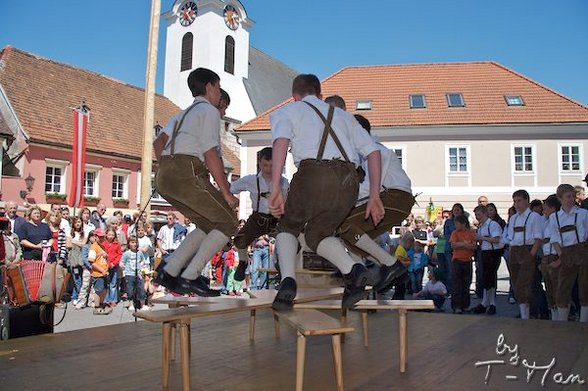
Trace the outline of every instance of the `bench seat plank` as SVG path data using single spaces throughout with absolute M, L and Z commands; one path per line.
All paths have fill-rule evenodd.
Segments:
M 279 312 L 277 311 L 274 313 L 281 319 L 283 319 L 305 336 L 320 335 L 327 335 L 351 332 L 355 329 L 344 324 L 339 320 L 334 318 L 319 311 L 311 309 L 295 309 L 297 310 Z

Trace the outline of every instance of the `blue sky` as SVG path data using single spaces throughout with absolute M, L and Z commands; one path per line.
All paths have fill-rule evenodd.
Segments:
M 256 23 L 251 33 L 251 44 L 299 71 L 314 73 L 323 78 L 346 66 L 355 65 L 494 60 L 588 106 L 588 0 L 499 0 L 487 1 L 465 0 L 385 0 L 359 1 L 306 0 L 288 1 L 264 0 L 241 0 L 249 15 Z M 150 0 L 110 0 L 90 1 L 68 0 L 0 1 L 0 48 L 8 44 L 45 57 L 107 75 L 137 86 L 144 86 L 150 5 Z M 164 65 L 165 22 L 161 20 L 157 76 L 157 91 L 162 92 Z M 162 13 L 172 8 L 173 0 L 162 0 Z

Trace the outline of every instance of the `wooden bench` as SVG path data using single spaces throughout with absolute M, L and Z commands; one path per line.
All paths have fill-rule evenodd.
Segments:
M 180 353 L 181 357 L 183 390 L 190 391 L 190 368 L 189 360 L 191 348 L 190 327 L 192 318 L 203 317 L 248 311 L 251 315 L 250 326 L 250 339 L 253 340 L 253 332 L 255 324 L 255 313 L 257 309 L 270 309 L 275 295 L 277 291 L 259 291 L 249 299 L 234 299 L 183 297 L 178 297 L 168 300 L 167 304 L 172 307 L 168 309 L 138 312 L 132 314 L 137 317 L 145 320 L 162 324 L 162 387 L 167 388 L 169 384 L 169 374 L 170 364 L 175 356 L 172 330 L 179 326 L 180 336 Z M 331 288 L 329 289 L 311 289 L 299 291 L 295 302 L 303 302 L 311 300 L 318 300 L 329 299 L 342 296 L 343 288 Z M 159 299 L 158 302 L 167 302 Z
M 401 373 L 405 373 L 408 353 L 407 328 L 407 314 L 409 310 L 430 310 L 435 308 L 432 300 L 361 300 L 352 308 L 361 311 L 364 346 L 368 346 L 369 342 L 368 333 L 368 310 L 397 310 L 399 315 L 399 356 L 400 360 L 399 365 Z M 346 322 L 347 311 L 341 308 L 341 302 L 334 300 L 324 300 L 305 303 L 295 304 L 295 309 L 301 309 L 305 308 L 309 309 L 342 310 L 342 322 Z
M 296 391 L 303 391 L 306 344 L 306 337 L 318 335 L 331 335 L 333 359 L 335 372 L 336 386 L 338 391 L 343 391 L 343 379 L 341 349 L 341 335 L 345 333 L 355 331 L 352 327 L 347 326 L 344 322 L 333 318 L 323 313 L 313 309 L 296 309 L 289 311 L 274 311 L 274 316 L 285 321 L 293 327 L 297 332 L 296 384 Z

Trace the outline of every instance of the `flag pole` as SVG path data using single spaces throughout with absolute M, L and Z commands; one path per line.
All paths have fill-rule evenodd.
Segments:
M 148 216 L 150 213 L 149 199 L 152 193 L 151 184 L 153 141 L 155 83 L 157 59 L 158 36 L 161 2 L 160 0 L 152 0 L 152 5 L 151 10 L 147 62 L 145 93 L 144 111 L 143 146 L 141 170 L 141 189 L 140 206 L 146 210 Z

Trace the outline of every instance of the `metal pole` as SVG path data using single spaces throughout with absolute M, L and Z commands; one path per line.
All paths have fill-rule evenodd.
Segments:
M 141 170 L 141 194 L 140 203 L 141 207 L 145 209 L 148 215 L 150 214 L 149 200 L 152 193 L 151 182 L 153 144 L 154 108 L 156 67 L 157 63 L 157 53 L 158 35 L 161 4 L 161 0 L 152 0 L 147 61 L 144 111 L 143 148 Z

